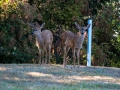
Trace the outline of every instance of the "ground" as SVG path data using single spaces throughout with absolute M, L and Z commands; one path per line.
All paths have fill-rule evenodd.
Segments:
M 76 66 L 76 68 L 70 68 L 73 66 L 69 65 L 68 68 L 63 68 L 62 65 L 48 65 L 30 64 L 0 64 L 0 90 L 120 90 L 120 68 L 108 67 L 103 67 L 93 66 L 89 67 L 85 66 L 80 66 L 79 70 Z

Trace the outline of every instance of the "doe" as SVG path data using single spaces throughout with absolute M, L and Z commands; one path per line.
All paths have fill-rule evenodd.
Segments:
M 47 62 L 47 55 L 48 57 L 48 64 L 50 64 L 51 50 L 53 38 L 53 35 L 51 31 L 49 30 L 45 30 L 41 31 L 42 27 L 43 28 L 45 24 L 44 22 L 41 26 L 36 22 L 30 25 L 33 27 L 33 34 L 35 34 L 36 38 L 36 46 L 38 47 L 40 56 L 40 60 L 39 61 L 41 65 L 41 57 L 42 59 L 42 64 L 44 61 L 44 50 L 46 54 L 45 57 L 46 57 L 45 60 L 45 65 Z M 49 52 L 50 53 L 47 52 L 48 50 Z
M 73 68 L 74 66 L 75 68 L 75 51 L 77 54 L 78 68 L 79 66 L 79 56 L 80 50 L 82 47 L 82 45 L 84 40 L 85 34 L 84 36 L 86 29 L 87 29 L 91 26 L 90 25 L 89 23 L 86 27 L 80 27 L 80 25 L 76 22 L 75 21 L 75 25 L 78 30 L 79 28 L 79 31 L 81 35 L 74 34 L 73 32 L 69 31 L 68 30 L 62 33 L 61 36 L 62 44 L 64 52 L 63 65 L 63 67 L 66 67 L 67 65 L 67 59 L 66 61 L 67 54 L 70 48 L 72 49 L 74 64 Z

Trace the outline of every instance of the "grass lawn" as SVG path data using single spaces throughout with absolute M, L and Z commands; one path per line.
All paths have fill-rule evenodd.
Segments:
M 120 68 L 106 67 L 97 67 L 91 66 L 93 67 L 81 66 L 78 70 L 77 66 L 76 68 L 70 68 L 73 66 L 69 65 L 68 68 L 63 69 L 62 65 L 41 65 L 41 66 L 38 64 L 0 64 L 0 90 L 120 90 Z

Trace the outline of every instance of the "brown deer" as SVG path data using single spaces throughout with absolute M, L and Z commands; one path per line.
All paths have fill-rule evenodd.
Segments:
M 41 31 L 42 27 L 43 28 L 45 24 L 44 22 L 41 26 L 36 22 L 30 25 L 33 27 L 33 34 L 35 34 L 36 38 L 36 46 L 38 47 L 40 56 L 40 61 L 39 61 L 41 65 L 41 59 L 42 57 L 42 62 L 44 62 L 44 50 L 46 54 L 45 56 L 46 58 L 45 61 L 45 65 L 47 62 L 47 54 L 48 56 L 48 63 L 50 64 L 51 50 L 53 38 L 53 35 L 51 31 L 49 30 L 45 30 Z
M 72 49 L 74 64 L 73 68 L 74 66 L 75 68 L 75 51 L 77 54 L 78 66 L 79 68 L 79 56 L 80 50 L 82 47 L 82 45 L 84 40 L 85 34 L 84 36 L 86 29 L 87 29 L 91 26 L 89 25 L 88 25 L 85 27 L 80 27 L 80 25 L 79 24 L 75 22 L 76 29 L 77 28 L 78 28 L 81 35 L 74 34 L 74 33 L 70 31 L 66 31 L 61 34 L 62 45 L 63 47 L 64 53 L 63 66 L 66 67 L 67 65 L 67 61 L 66 60 L 67 54 L 70 48 Z
M 63 31 L 61 26 L 59 24 L 57 31 L 56 29 L 54 33 L 53 31 L 54 43 L 54 53 L 56 61 L 56 63 L 61 63 L 61 59 L 60 61 L 62 53 L 61 44 L 61 39 L 60 35 L 65 31 Z

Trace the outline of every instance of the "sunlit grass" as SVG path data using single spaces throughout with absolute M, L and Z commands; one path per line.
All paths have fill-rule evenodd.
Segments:
M 39 64 L 7 64 L 2 65 L 1 63 L 0 68 L 0 90 L 119 90 L 120 86 L 120 69 L 118 68 L 114 68 L 96 67 L 91 67 L 81 66 L 78 71 L 78 68 L 73 69 L 69 68 L 70 67 L 64 69 L 62 66 L 63 65 L 44 65 L 40 66 Z

